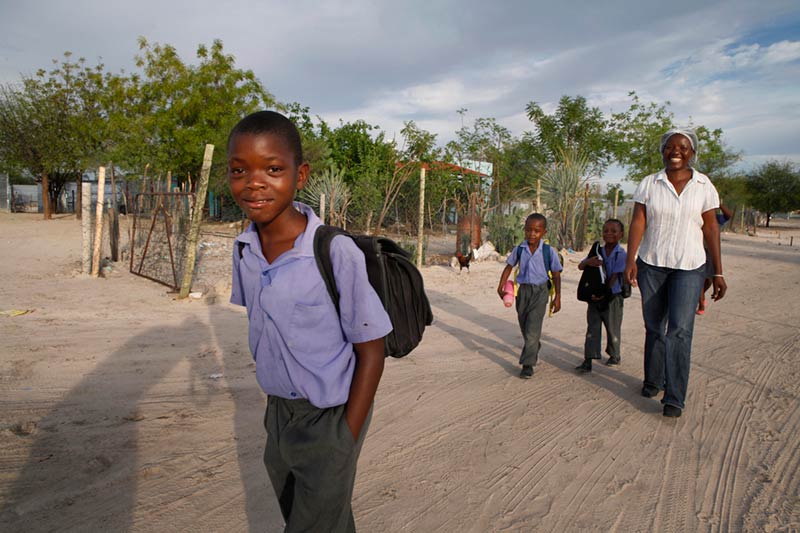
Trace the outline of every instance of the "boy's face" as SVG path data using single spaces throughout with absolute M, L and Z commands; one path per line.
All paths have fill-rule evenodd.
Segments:
M 309 166 L 306 162 L 298 166 L 295 162 L 295 154 L 290 150 L 286 141 L 277 135 L 269 134 L 238 134 L 231 139 L 228 148 L 228 179 L 231 192 L 238 205 L 242 208 L 248 218 L 259 226 L 267 225 L 291 208 L 296 190 L 302 189 L 308 180 Z
M 538 246 L 539 242 L 546 234 L 546 224 L 540 220 L 534 219 L 532 220 L 528 220 L 525 225 L 525 238 L 529 245 Z
M 622 239 L 623 233 L 621 229 L 619 224 L 615 222 L 608 222 L 604 224 L 602 232 L 604 242 L 608 244 L 616 244 Z

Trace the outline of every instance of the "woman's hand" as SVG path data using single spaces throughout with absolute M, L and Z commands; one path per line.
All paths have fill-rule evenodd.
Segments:
M 726 293 L 727 289 L 727 285 L 725 281 L 724 277 L 718 276 L 712 277 L 713 288 L 712 299 L 715 301 L 722 299 Z
M 638 270 L 637 266 L 635 262 L 627 262 L 625 270 L 623 274 L 623 280 L 626 281 L 633 287 L 637 287 L 638 285 L 637 278 Z

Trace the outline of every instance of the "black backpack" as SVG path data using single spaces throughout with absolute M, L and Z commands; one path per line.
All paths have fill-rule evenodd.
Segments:
M 586 265 L 583 271 L 577 289 L 577 299 L 595 305 L 602 310 L 602 308 L 607 307 L 611 293 L 604 280 L 604 272 L 600 272 L 602 267 L 595 267 Z M 593 244 L 589 253 L 588 258 L 598 256 L 600 243 L 598 241 Z
M 406 355 L 416 347 L 421 340 L 425 327 L 432 324 L 433 316 L 429 302 L 424 289 L 422 275 L 410 259 L 410 254 L 389 238 L 364 235 L 353 235 L 338 227 L 323 225 L 317 228 L 314 238 L 314 254 L 320 272 L 338 312 L 339 312 L 339 298 L 330 257 L 330 241 L 337 235 L 345 235 L 351 238 L 365 255 L 368 279 L 382 302 L 394 329 L 385 338 L 385 355 L 398 358 Z

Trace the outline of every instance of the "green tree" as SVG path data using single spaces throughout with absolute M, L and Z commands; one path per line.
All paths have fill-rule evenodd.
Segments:
M 354 220 L 369 233 L 373 219 L 383 203 L 383 184 L 393 170 L 392 164 L 394 157 L 392 144 L 385 140 L 384 133 L 377 127 L 360 120 L 352 123 L 341 123 L 337 128 L 329 128 L 325 123 L 321 124 L 321 134 L 329 147 L 331 164 L 343 170 L 345 181 L 349 186 L 354 199 L 358 200 L 351 205 L 350 213 Z
M 587 171 L 601 176 L 612 159 L 612 136 L 608 128 L 608 122 L 599 108 L 589 107 L 585 98 L 581 96 L 570 97 L 565 95 L 560 100 L 556 111 L 548 116 L 536 102 L 531 102 L 526 106 L 527 118 L 537 126 L 533 138 L 547 158 L 547 162 L 557 162 L 560 155 L 568 153 L 581 153 L 588 164 Z
M 556 155 L 556 161 L 542 166 L 541 171 L 544 198 L 549 208 L 553 209 L 556 220 L 557 247 L 575 248 L 579 239 L 578 228 L 584 205 L 584 193 L 588 178 L 588 170 L 592 164 L 592 158 L 580 151 L 575 147 L 559 151 Z
M 251 71 L 237 68 L 234 56 L 224 53 L 222 40 L 215 40 L 210 47 L 199 45 L 196 54 L 198 65 L 185 65 L 172 45 L 150 44 L 143 36 L 139 41 L 140 52 L 136 57 L 136 63 L 142 73 L 131 79 L 131 86 L 136 92 L 127 91 L 129 99 L 127 106 L 131 112 L 128 119 L 137 121 L 136 138 L 124 145 L 136 150 L 136 154 L 125 149 L 125 160 L 150 163 L 157 172 L 170 172 L 180 178 L 197 174 L 202 162 L 204 144 L 209 143 L 221 148 L 215 151 L 213 178 L 218 191 L 224 171 L 225 145 L 228 132 L 241 117 L 257 110 L 272 107 L 276 102 Z
M 504 198 L 508 201 L 530 198 L 536 189 L 536 183 L 540 176 L 538 169 L 541 165 L 547 162 L 548 158 L 542 146 L 537 143 L 533 135 L 529 132 L 525 132 L 520 138 L 514 138 L 507 144 L 503 154 L 504 158 L 505 179 L 503 184 L 504 188 Z
M 435 156 L 434 151 L 436 135 L 420 128 L 412 121 L 406 121 L 401 132 L 403 141 L 401 146 L 393 150 L 393 167 L 383 184 L 383 201 L 376 226 L 381 228 L 389 210 L 398 197 L 404 186 L 413 177 L 418 177 L 422 163 L 431 162 Z
M 698 159 L 696 167 L 698 171 L 710 177 L 716 182 L 717 180 L 731 176 L 731 167 L 741 160 L 741 152 L 732 149 L 727 147 L 722 137 L 724 132 L 719 128 L 711 130 L 704 126 L 698 126 L 693 129 L 697 135 L 699 144 L 698 151 Z
M 606 190 L 602 197 L 612 208 L 615 204 L 615 200 L 617 206 L 621 205 L 627 197 L 623 191 L 621 185 L 617 184 L 609 184 Z
M 781 162 L 769 161 L 758 168 L 754 175 L 750 177 L 749 186 L 752 205 L 767 216 L 766 227 L 769 227 L 770 220 L 773 214 L 780 212 L 789 212 L 800 208 L 800 175 L 794 165 L 787 161 Z
M 311 117 L 309 113 L 309 107 L 296 103 L 278 104 L 277 108 L 287 116 L 298 128 L 300 132 L 305 160 L 310 164 L 312 174 L 333 170 L 339 172 L 333 159 L 326 135 L 330 130 L 327 124 L 317 115 L 316 122 Z
M 648 175 L 663 169 L 663 160 L 659 150 L 661 136 L 674 126 L 674 115 L 668 108 L 669 104 L 643 103 L 633 90 L 629 95 L 633 101 L 625 112 L 612 114 L 609 125 L 612 136 L 612 152 L 616 161 L 628 170 L 629 179 L 638 182 Z M 730 167 L 740 159 L 741 154 L 726 147 L 722 137 L 723 133 L 721 129 L 711 130 L 702 125 L 692 126 L 699 140 L 697 170 L 715 179 L 728 176 Z
M 0 153 L 7 166 L 27 172 L 42 184 L 45 202 L 44 217 L 50 218 L 52 206 L 57 206 L 57 200 L 68 180 L 76 180 L 79 185 L 84 171 L 97 161 L 104 145 L 106 116 L 102 103 L 105 84 L 112 76 L 103 74 L 103 64 L 88 68 L 82 58 L 73 63 L 68 51 L 62 60 L 53 60 L 55 67 L 51 71 L 40 70 L 33 76 L 22 77 L 20 84 L 3 86 L 0 97 Z

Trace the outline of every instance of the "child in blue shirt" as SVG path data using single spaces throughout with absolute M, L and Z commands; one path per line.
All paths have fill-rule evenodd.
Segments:
M 547 226 L 547 219 L 538 212 L 528 216 L 525 223 L 525 240 L 509 254 L 506 266 L 501 274 L 500 281 L 497 291 L 501 299 L 505 296 L 505 285 L 515 265 L 519 265 L 519 271 L 516 280 L 519 286 L 516 302 L 518 320 L 523 337 L 524 343 L 519 362 L 522 366 L 520 377 L 527 380 L 533 376 L 541 344 L 542 325 L 549 298 L 549 281 L 548 271 L 552 273 L 552 281 L 555 291 L 551 307 L 552 314 L 558 312 L 561 307 L 561 282 L 560 275 L 562 267 L 556 252 L 543 242 Z M 545 256 L 550 255 L 550 265 L 545 264 Z M 549 248 L 549 254 L 544 251 L 545 245 Z
M 370 420 L 373 401 L 384 366 L 384 337 L 393 328 L 380 300 L 368 281 L 364 256 L 348 236 L 336 236 L 331 243 L 331 258 L 340 295 L 340 313 L 336 310 L 315 261 L 313 248 L 314 232 L 322 224 L 309 207 L 294 201 L 295 192 L 305 186 L 311 170 L 303 158 L 299 132 L 291 121 L 277 112 L 263 111 L 246 116 L 231 131 L 228 142 L 228 180 L 232 195 L 251 223 L 237 239 L 234 247 L 231 303 L 246 306 L 249 322 L 249 346 L 256 363 L 256 378 L 269 399 L 264 420 L 267 433 L 264 461 L 286 523 L 286 531 L 355 531 L 351 502 L 357 460 Z
M 593 359 L 601 359 L 602 326 L 605 326 L 607 339 L 606 352 L 609 356 L 606 365 L 620 365 L 621 324 L 623 316 L 622 277 L 628 255 L 619 243 L 624 234 L 624 224 L 618 219 L 608 219 L 603 226 L 603 236 L 604 246 L 600 247 L 599 255 L 585 258 L 578 266 L 579 270 L 584 270 L 586 266 L 599 267 L 604 270 L 606 281 L 610 296 L 599 305 L 593 302 L 587 303 L 587 328 L 584 349 L 584 362 L 575 369 L 582 373 L 591 372 Z
M 706 257 L 706 269 L 703 290 L 700 296 L 697 309 L 696 314 L 701 315 L 705 314 L 706 301 L 705 294 L 712 285 L 712 281 L 715 276 L 716 272 L 714 268 L 710 253 L 704 240 L 704 245 Z M 728 222 L 732 218 L 733 213 L 730 209 L 723 205 L 721 199 L 719 208 L 721 212 L 716 214 L 717 222 L 720 228 Z

